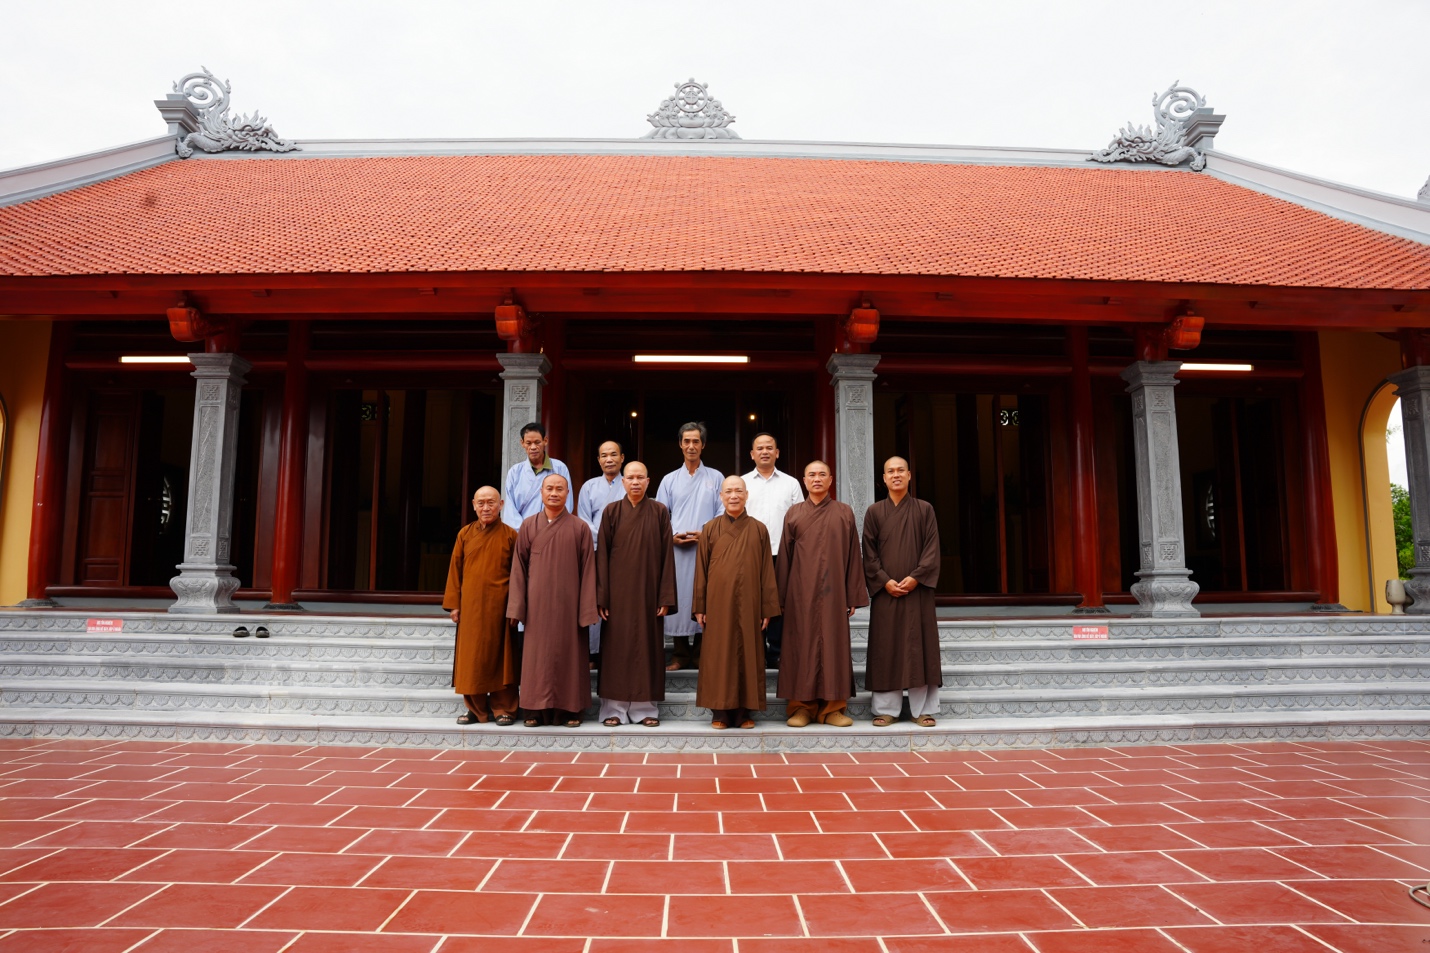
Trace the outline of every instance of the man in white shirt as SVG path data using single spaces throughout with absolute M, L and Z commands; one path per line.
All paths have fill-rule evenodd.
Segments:
M 744 475 L 748 496 L 745 508 L 749 515 L 764 524 L 769 534 L 773 557 L 778 557 L 779 549 L 785 514 L 793 506 L 805 501 L 800 481 L 776 469 L 779 453 L 775 438 L 771 434 L 762 432 L 754 437 L 750 454 L 756 468 Z M 778 668 L 781 647 L 782 617 L 777 616 L 770 619 L 765 632 L 767 665 L 772 668 Z

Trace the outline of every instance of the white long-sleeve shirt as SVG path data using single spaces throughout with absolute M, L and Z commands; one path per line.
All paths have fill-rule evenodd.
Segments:
M 743 475 L 748 492 L 746 507 L 747 512 L 766 526 L 770 538 L 772 554 L 778 555 L 785 513 L 793 506 L 804 501 L 804 492 L 798 480 L 775 469 L 769 478 L 762 477 L 757 468 Z

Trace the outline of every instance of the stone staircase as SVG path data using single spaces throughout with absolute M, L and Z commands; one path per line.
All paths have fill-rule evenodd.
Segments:
M 88 633 L 85 612 L 0 610 L 0 736 L 64 736 L 590 750 L 765 750 L 898 749 L 929 746 L 1023 746 L 1162 743 L 1215 740 L 1425 737 L 1430 730 L 1430 618 L 1349 615 L 1233 616 L 1170 623 L 1108 618 L 1108 640 L 1074 641 L 1071 628 L 1085 619 L 963 620 L 940 622 L 944 684 L 939 727 L 875 729 L 868 721 L 868 694 L 861 692 L 851 703 L 853 729 L 787 728 L 772 673 L 766 674 L 772 704 L 753 731 L 714 731 L 694 701 L 695 672 L 670 673 L 660 728 L 607 729 L 590 721 L 579 729 L 455 725 L 462 707 L 450 688 L 452 626 L 439 616 L 272 615 L 178 616 L 152 612 L 107 613 L 124 624 L 121 632 Z M 862 685 L 866 629 L 854 626 L 855 675 Z M 239 624 L 270 629 L 268 639 L 232 637 Z

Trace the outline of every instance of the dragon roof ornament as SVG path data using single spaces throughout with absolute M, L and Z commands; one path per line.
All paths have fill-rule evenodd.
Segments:
M 1176 81 L 1160 94 L 1152 94 L 1155 128 L 1136 125 L 1129 121 L 1106 148 L 1092 154 L 1089 160 L 1103 162 L 1155 162 L 1175 167 L 1187 161 L 1191 170 L 1200 171 L 1205 168 L 1206 161 L 1202 150 L 1209 148 L 1225 116 L 1216 114 L 1206 104 L 1205 97 Z
M 172 92 L 154 103 L 171 127 L 170 131 L 175 137 L 175 151 L 182 159 L 192 156 L 196 148 L 210 154 L 231 150 L 285 152 L 299 150 L 299 145 L 279 137 L 266 118 L 255 112 L 248 116 L 240 114 L 236 120 L 229 115 L 231 84 L 227 81 L 221 81 L 204 66 L 200 72 L 190 73 L 174 83 Z
M 645 134 L 642 138 L 688 140 L 711 139 L 739 139 L 740 135 L 729 128 L 735 117 L 726 111 L 720 101 L 709 96 L 708 85 L 696 82 L 693 77 L 685 82 L 675 84 L 676 94 L 662 102 L 656 112 L 648 115 L 647 119 L 654 128 Z

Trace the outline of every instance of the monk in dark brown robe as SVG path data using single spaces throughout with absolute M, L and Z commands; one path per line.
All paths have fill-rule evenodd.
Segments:
M 597 576 L 597 605 L 604 624 L 598 687 L 601 722 L 608 727 L 637 722 L 648 728 L 659 726 L 657 703 L 665 698 L 664 617 L 677 608 L 673 537 L 669 510 L 665 505 L 647 496 L 650 482 L 647 467 L 637 460 L 626 464 L 623 472 L 624 498 L 608 504 L 602 511 L 596 556 Z
M 787 725 L 802 728 L 814 721 L 836 727 L 852 727 L 853 721 L 846 713 L 848 699 L 855 692 L 848 620 L 858 607 L 869 605 L 855 516 L 850 506 L 829 497 L 833 477 L 827 463 L 815 460 L 806 466 L 804 476 L 808 499 L 788 509 L 784 518 L 781 547 L 776 563 L 777 581 L 783 613 L 783 647 L 778 682 L 778 696 L 787 699 Z
M 472 502 L 478 520 L 460 530 L 452 555 L 443 603 L 457 627 L 453 659 L 452 688 L 463 697 L 468 712 L 456 719 L 459 724 L 467 725 L 495 718 L 497 725 L 511 726 L 518 710 L 519 647 L 506 612 L 509 595 L 509 578 L 517 533 L 500 521 L 502 500 L 497 489 L 488 486 L 477 489 Z
M 725 512 L 703 525 L 697 547 L 692 606 L 693 619 L 703 627 L 702 655 L 697 684 L 697 705 L 712 711 L 712 727 L 725 730 L 731 723 L 747 729 L 755 727 L 750 711 L 766 709 L 765 668 L 763 632 L 771 617 L 779 615 L 780 607 L 768 529 L 744 511 L 748 493 L 743 478 L 733 475 L 722 482 L 720 497 Z
M 937 522 L 931 505 L 909 494 L 911 472 L 904 458 L 892 457 L 884 464 L 883 479 L 889 496 L 868 508 L 863 525 L 864 569 L 871 601 L 866 687 L 872 692 L 873 723 L 881 728 L 897 721 L 901 710 L 903 690 L 908 690 L 911 718 L 920 726 L 933 728 L 939 708 L 938 689 L 942 683 L 938 632 L 935 614 L 935 591 L 942 561 Z
M 527 711 L 526 725 L 557 724 L 578 728 L 591 699 L 587 627 L 597 619 L 594 545 L 588 525 L 565 509 L 570 486 L 563 474 L 548 474 L 541 483 L 542 510 L 522 522 L 515 545 L 507 616 L 524 624 L 519 706 Z

